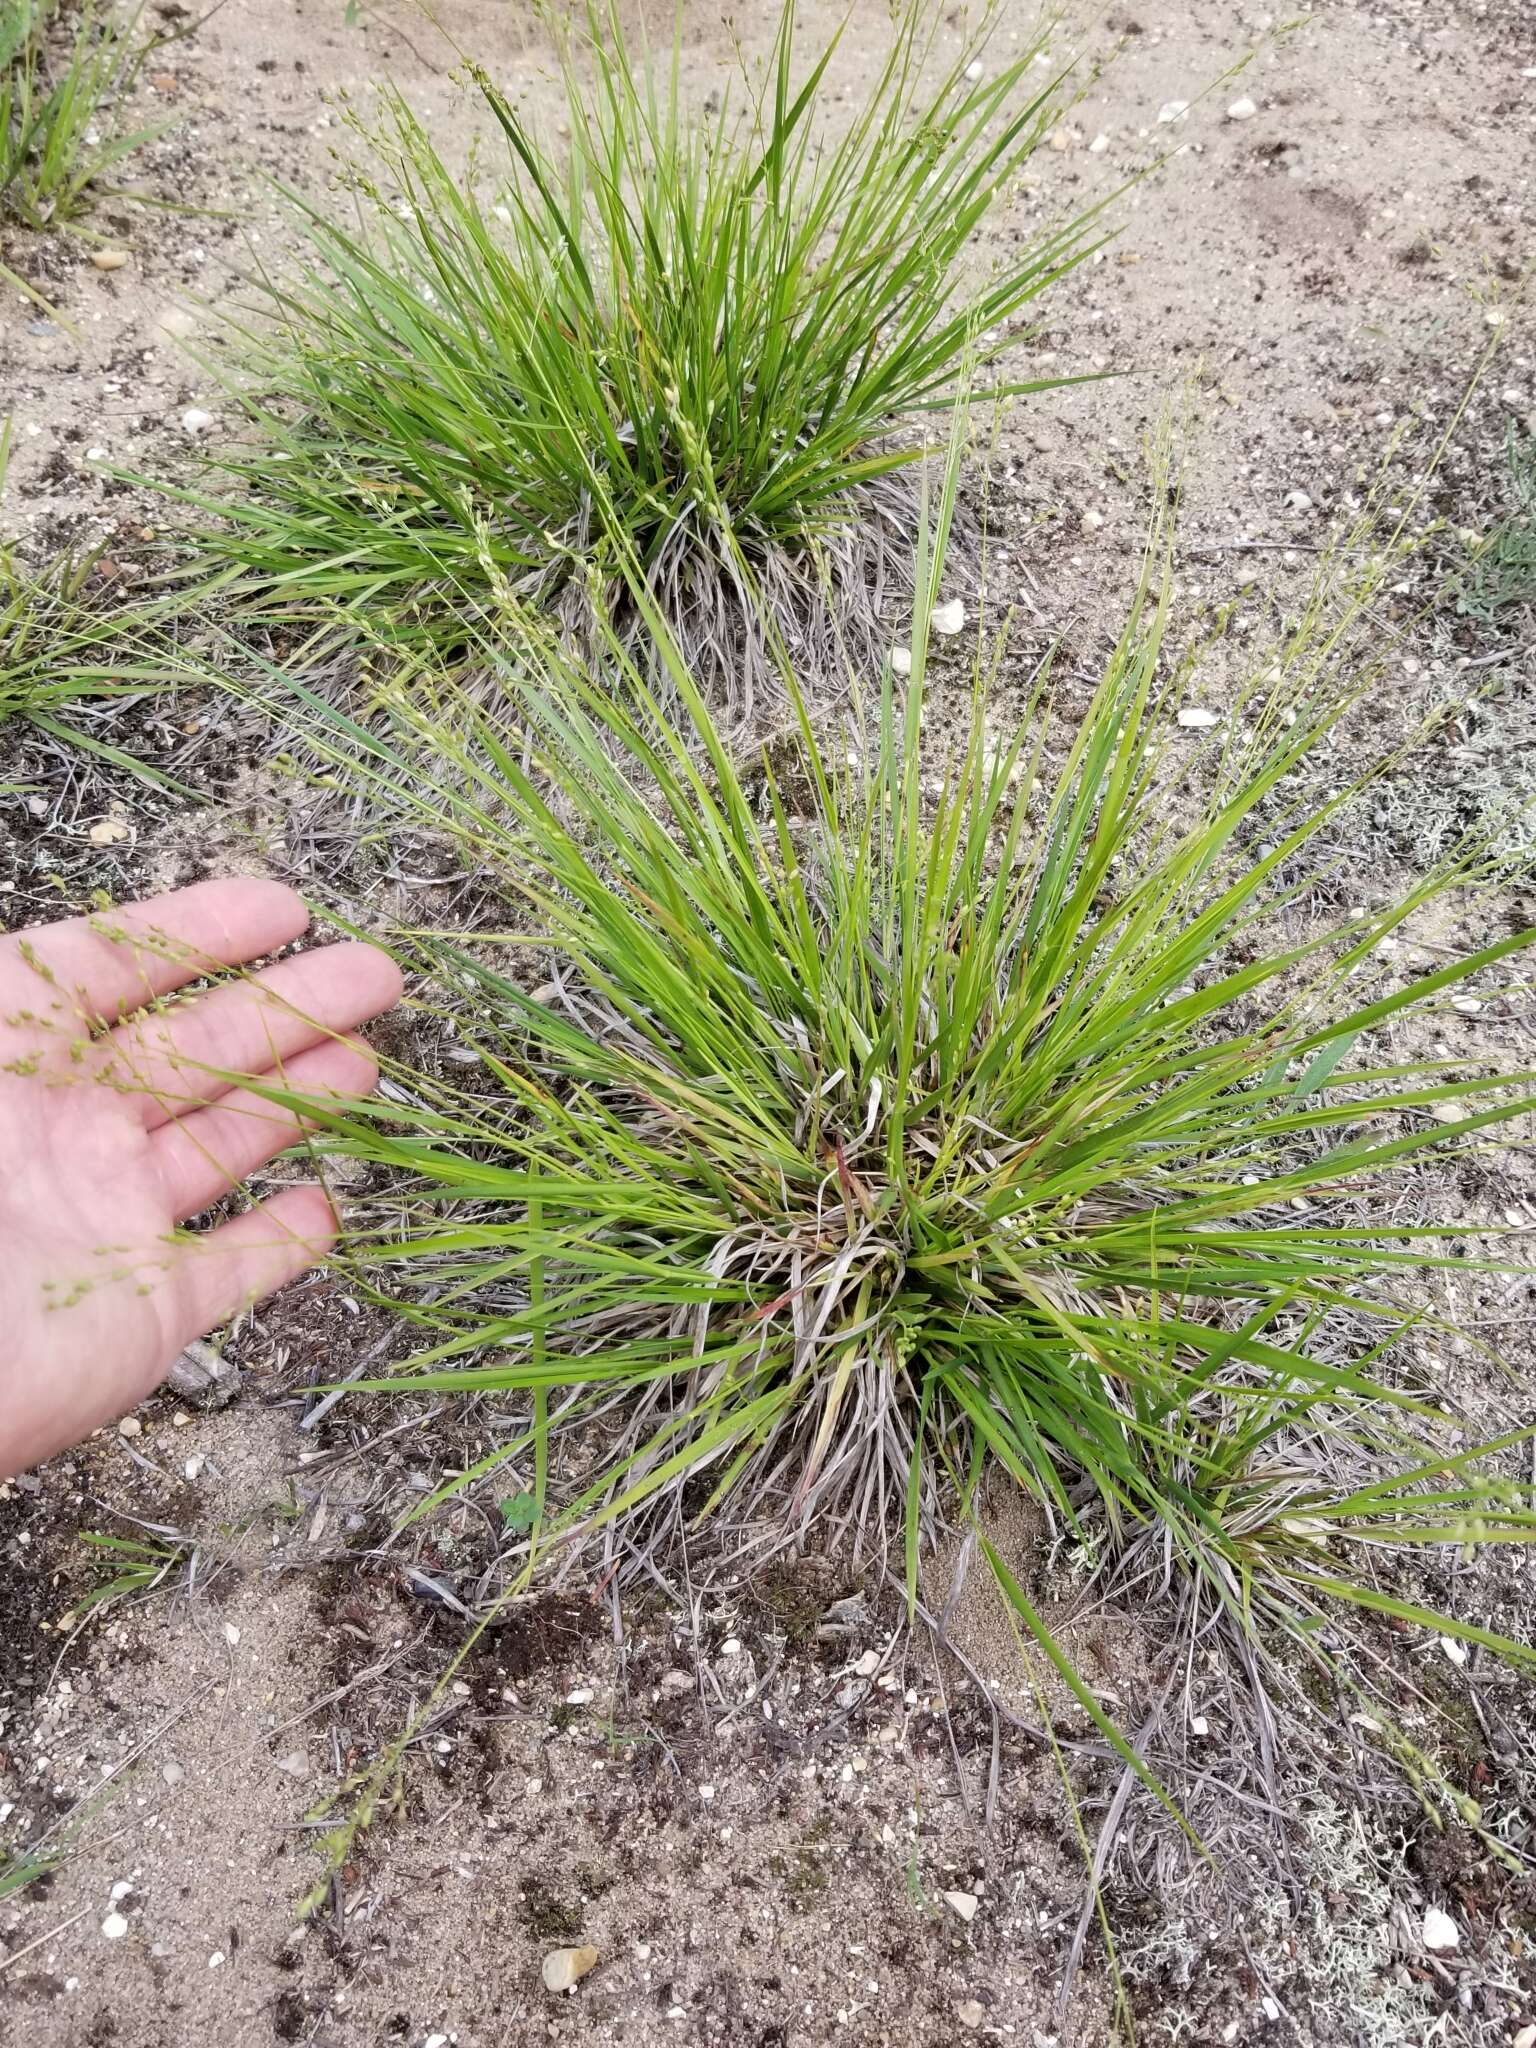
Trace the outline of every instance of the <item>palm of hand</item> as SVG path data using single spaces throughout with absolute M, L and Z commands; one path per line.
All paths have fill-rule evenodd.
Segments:
M 291 942 L 308 924 L 301 901 L 275 883 L 214 882 L 118 912 L 0 940 L 0 1475 L 32 1463 L 143 1398 L 189 1341 L 313 1263 L 333 1241 L 335 1222 L 322 1189 L 297 1185 L 208 1232 L 180 1228 L 299 1135 L 301 1118 L 233 1080 L 239 1074 L 306 1092 L 356 1095 L 372 1087 L 377 1068 L 363 1046 L 343 1034 L 396 999 L 399 976 L 384 954 L 350 944 L 293 955 L 255 976 L 167 1006 L 163 997 L 216 967 L 235 965 Z

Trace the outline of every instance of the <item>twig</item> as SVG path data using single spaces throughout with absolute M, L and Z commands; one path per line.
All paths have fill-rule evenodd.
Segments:
M 16 1962 L 68 1931 L 89 1915 L 91 1909 L 88 1905 L 57 1927 L 36 1937 L 19 1949 L 0 1959 L 0 1971 L 4 1971 Z

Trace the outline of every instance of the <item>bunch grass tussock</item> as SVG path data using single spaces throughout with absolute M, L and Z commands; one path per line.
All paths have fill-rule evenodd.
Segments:
M 638 575 L 681 729 L 614 636 L 599 677 L 545 645 L 537 666 L 502 663 L 519 732 L 413 680 L 369 728 L 301 691 L 307 714 L 353 782 L 450 836 L 517 910 L 502 941 L 425 943 L 474 1086 L 403 1086 L 381 1112 L 329 1120 L 339 1150 L 393 1169 L 415 1222 L 362 1257 L 430 1276 L 429 1340 L 405 1382 L 433 1390 L 523 1392 L 529 1423 L 451 1488 L 519 1475 L 527 1508 L 514 1549 L 528 1567 L 608 1529 L 629 1556 L 703 1526 L 727 1528 L 738 1561 L 815 1539 L 867 1554 L 904 1548 L 909 1584 L 943 1528 L 969 1522 L 1017 1617 L 1106 1736 L 1141 1769 L 984 1530 L 986 1488 L 1016 1482 L 1104 1587 L 1164 1586 L 1188 1629 L 1226 1628 L 1257 1672 L 1273 1654 L 1331 1665 L 1349 1612 L 1436 1631 L 1530 1666 L 1527 1647 L 1407 1593 L 1391 1557 L 1528 1541 L 1536 1531 L 1523 1428 L 1472 1449 L 1419 1355 L 1440 1320 L 1425 1281 L 1442 1268 L 1502 1270 L 1504 1245 L 1461 1259 L 1464 1224 L 1405 1206 L 1399 1177 L 1417 1161 L 1473 1157 L 1536 1106 L 1536 1075 L 1413 1050 L 1424 1021 L 1512 1000 L 1532 932 L 1512 929 L 1425 972 L 1399 970 L 1383 949 L 1449 891 L 1474 904 L 1500 874 L 1475 843 L 1395 900 L 1346 916 L 1313 916 L 1306 856 L 1357 789 L 1284 813 L 1306 763 L 1365 685 L 1364 609 L 1391 553 L 1310 610 L 1283 651 L 1202 728 L 1179 721 L 1196 680 L 1168 656 L 1168 562 L 1160 542 L 1087 712 L 1047 770 L 1048 676 L 1013 734 L 993 736 L 984 711 L 992 650 L 978 644 L 973 719 L 934 784 L 925 756 L 925 679 L 937 557 L 921 559 L 909 681 L 884 673 L 835 744 L 802 705 L 796 800 L 768 766 L 748 778 Z M 551 1449 L 579 1428 L 608 1452 L 553 1492 Z M 498 958 L 528 948 L 546 964 L 536 988 Z M 1168 800 L 1172 782 L 1203 791 L 1195 810 Z M 936 521 L 942 550 L 955 468 Z
M 807 685 L 849 644 L 867 661 L 882 627 L 910 597 L 922 444 L 907 430 L 1015 347 L 1032 304 L 1097 245 L 1096 210 L 984 260 L 974 234 L 1059 116 L 1064 88 L 1041 41 L 1001 53 L 996 6 L 958 47 L 932 8 L 901 6 L 881 69 L 850 112 L 823 90 L 842 35 L 807 60 L 788 0 L 765 75 L 737 77 L 714 108 L 696 106 L 682 75 L 680 43 L 657 55 L 598 0 L 577 27 L 549 19 L 564 96 L 561 139 L 543 140 L 484 71 L 470 66 L 470 87 L 494 142 L 461 178 L 398 94 L 375 126 L 353 125 L 363 153 L 345 217 L 290 194 L 306 255 L 295 271 L 257 276 L 250 317 L 232 332 L 251 443 L 219 463 L 207 544 L 265 603 L 362 606 L 405 639 L 464 644 L 466 623 L 494 618 L 503 589 L 587 638 L 598 620 L 639 625 L 626 580 L 631 556 L 688 665 L 743 718 L 777 678 L 760 620 L 785 640 Z M 997 389 L 1023 394 L 1051 382 L 998 374 Z

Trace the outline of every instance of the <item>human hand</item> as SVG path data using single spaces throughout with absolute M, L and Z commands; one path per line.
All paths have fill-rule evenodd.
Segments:
M 299 1137 L 302 1118 L 227 1078 L 236 1074 L 308 1094 L 364 1095 L 378 1079 L 375 1060 L 349 1030 L 392 1006 L 402 990 L 399 972 L 386 954 L 354 942 L 313 949 L 185 1000 L 160 1001 L 203 976 L 279 949 L 301 935 L 310 921 L 300 898 L 274 881 L 216 880 L 98 915 L 0 937 L 0 1477 L 25 1469 L 143 1400 L 188 1343 L 317 1263 L 336 1238 L 336 1219 L 319 1185 L 297 1185 L 204 1233 L 178 1228 Z

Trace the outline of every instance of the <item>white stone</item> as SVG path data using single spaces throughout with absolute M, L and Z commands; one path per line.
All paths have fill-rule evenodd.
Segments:
M 241 1639 L 241 1632 L 238 1626 L 226 1621 L 223 1626 L 223 1632 L 225 1640 L 230 1647 L 234 1647 L 238 1645 Z
M 979 82 L 984 75 L 984 65 L 980 59 L 976 59 L 967 65 L 964 72 L 965 78 L 972 83 Z
M 1258 111 L 1257 105 L 1251 97 L 1243 96 L 1231 103 L 1227 110 L 1227 119 L 1234 121 L 1244 121 L 1253 117 Z
M 1294 489 L 1287 494 L 1285 502 L 1288 509 L 1302 511 L 1310 509 L 1313 501 L 1305 491 L 1298 489 Z
M 1164 104 L 1158 111 L 1157 122 L 1161 125 L 1169 125 L 1183 118 L 1187 113 L 1189 104 L 1186 100 L 1176 99 Z
M 118 1424 L 118 1433 L 125 1438 L 135 1438 L 142 1434 L 143 1424 L 137 1416 L 129 1414 L 122 1417 Z
M 185 1774 L 183 1767 L 174 1761 L 163 1764 L 161 1774 L 166 1785 L 173 1788 L 183 1781 Z
M 570 1990 L 594 1968 L 599 1958 L 599 1952 L 595 1947 L 586 1946 L 577 1948 L 564 1948 L 551 1951 L 544 1959 L 541 1972 L 546 1989 L 557 1994 Z
M 968 1925 L 974 1918 L 978 1908 L 978 1899 L 973 1893 L 960 1891 L 946 1891 L 943 1895 L 944 1901 L 955 1914 Z
M 1463 1014 L 1472 1015 L 1477 1014 L 1484 1008 L 1481 1000 L 1463 993 L 1454 995 L 1451 1000 L 1453 1008 Z
M 1193 1734 L 1198 1737 L 1205 1737 L 1211 1732 L 1208 1717 L 1198 1714 L 1191 1718 L 1190 1727 Z
M 1088 144 L 1089 153 L 1100 154 L 1107 152 L 1110 144 L 1108 135 L 1101 132 Z
M 1443 1636 L 1439 1637 L 1439 1645 L 1444 1655 L 1458 1668 L 1466 1665 L 1468 1653 L 1464 1645 L 1455 1639 Z
M 1084 531 L 1095 531 L 1102 528 L 1106 522 L 1103 514 L 1095 509 L 1089 508 L 1082 513 L 1080 524 Z
M 187 435 L 195 437 L 203 433 L 214 424 L 214 414 L 203 408 L 195 406 L 188 408 L 182 413 L 180 421 L 181 428 Z
M 1460 1931 L 1455 1921 L 1440 1908 L 1432 1907 L 1425 1912 L 1422 1927 L 1423 1946 L 1431 1952 L 1442 1952 L 1457 1949 L 1460 1941 Z
M 930 624 L 932 631 L 945 636 L 954 636 L 963 631 L 966 621 L 966 613 L 963 601 L 957 598 L 935 607 L 930 616 Z
M 114 1911 L 107 1915 L 101 1924 L 101 1934 L 109 1940 L 116 1940 L 126 1935 L 129 1930 L 129 1923 L 122 1914 Z
M 1179 726 L 1188 729 L 1208 729 L 1220 724 L 1220 715 L 1201 706 L 1181 707 L 1177 714 L 1177 722 Z

